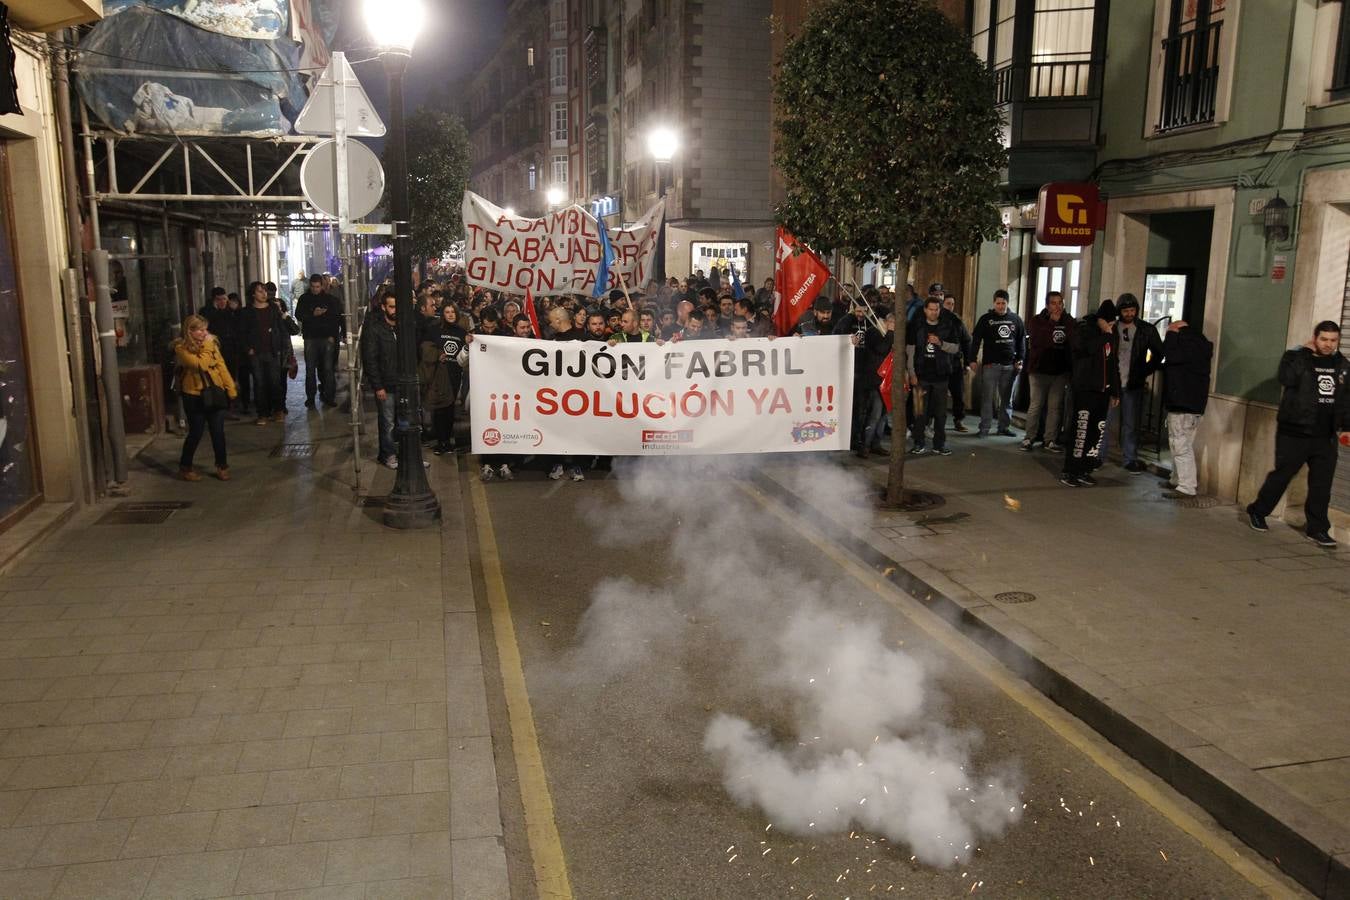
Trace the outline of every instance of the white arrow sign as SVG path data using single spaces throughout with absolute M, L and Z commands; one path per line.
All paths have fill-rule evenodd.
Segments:
M 322 135 L 333 135 L 336 130 L 335 115 L 335 92 L 342 91 L 346 115 L 345 132 L 347 136 L 380 137 L 386 135 L 386 127 L 377 113 L 344 55 L 335 54 L 313 88 L 310 97 L 293 125 L 294 131 L 299 134 Z

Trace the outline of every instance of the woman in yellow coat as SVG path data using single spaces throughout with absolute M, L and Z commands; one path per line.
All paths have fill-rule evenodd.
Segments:
M 230 479 L 226 453 L 224 422 L 227 403 L 218 403 L 219 395 L 215 389 L 223 390 L 230 400 L 236 397 L 237 389 L 227 367 L 217 338 L 209 333 L 206 319 L 193 314 L 184 320 L 182 332 L 184 337 L 174 343 L 174 348 L 179 372 L 178 381 L 189 428 L 181 451 L 179 476 L 185 481 L 198 481 L 201 477 L 193 468 L 193 458 L 204 431 L 209 429 L 218 479 L 225 481 Z

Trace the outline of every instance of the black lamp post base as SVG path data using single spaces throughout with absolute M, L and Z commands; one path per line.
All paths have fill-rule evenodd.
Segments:
M 431 494 L 401 496 L 391 493 L 388 497 L 383 510 L 383 522 L 385 526 L 401 530 L 409 530 L 430 527 L 441 519 L 441 507 L 435 495 Z

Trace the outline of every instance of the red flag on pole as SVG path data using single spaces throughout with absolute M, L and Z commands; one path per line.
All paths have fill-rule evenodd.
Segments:
M 805 313 L 824 287 L 830 275 L 829 269 L 816 254 L 798 243 L 790 233 L 780 226 L 777 231 L 777 246 L 775 280 L 776 292 L 774 314 L 776 330 L 780 336 L 788 334 Z
M 527 286 L 525 296 L 525 309 L 533 330 L 534 336 L 540 339 L 544 338 L 542 332 L 536 310 L 533 296 L 529 287 Z
M 887 412 L 892 409 L 893 403 L 891 394 L 893 382 L 894 352 L 888 354 L 882 364 L 877 368 L 877 374 L 882 377 L 879 389 Z

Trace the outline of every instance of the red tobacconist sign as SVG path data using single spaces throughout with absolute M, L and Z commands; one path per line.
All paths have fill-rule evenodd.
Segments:
M 1066 246 L 1089 246 L 1094 242 L 1096 233 L 1104 218 L 1104 210 L 1096 183 L 1057 182 L 1044 185 L 1040 191 L 1037 207 L 1037 222 L 1036 237 L 1042 244 Z

